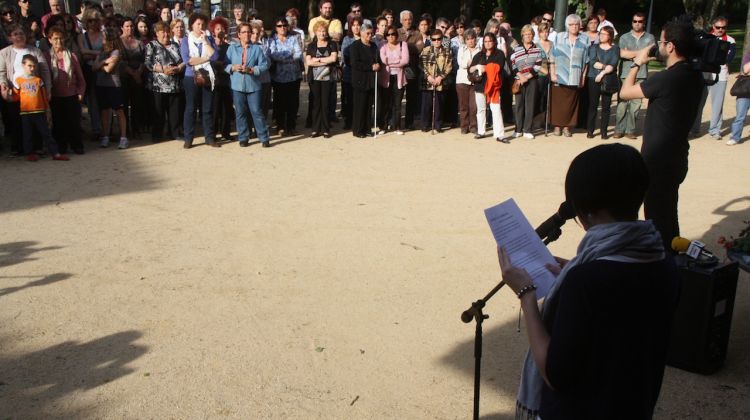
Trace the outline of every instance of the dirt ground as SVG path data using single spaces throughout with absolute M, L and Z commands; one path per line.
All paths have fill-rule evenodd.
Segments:
M 494 243 L 482 210 L 513 196 L 534 226 L 550 216 L 564 198 L 563 181 L 568 164 L 578 153 L 601 142 L 577 133 L 572 139 L 540 136 L 533 140 L 517 139 L 509 145 L 462 136 L 455 129 L 435 136 L 419 132 L 362 140 L 340 132 L 331 139 L 273 138 L 274 148 L 239 148 L 236 142 L 217 149 L 200 146 L 185 152 L 176 141 L 157 144 L 135 140 L 130 150 L 97 150 L 91 142 L 86 156 L 73 156 L 71 162 L 0 160 L 0 419 L 65 418 L 326 418 L 410 418 L 461 419 L 471 417 L 474 327 L 460 322 L 460 312 L 500 281 Z M 749 215 L 748 144 L 730 147 L 706 137 L 691 141 L 690 172 L 679 193 L 682 236 L 701 240 L 723 256 L 715 240 L 721 235 L 736 234 Z M 707 377 L 667 367 L 656 418 L 750 418 L 750 275 L 740 274 L 727 360 L 719 372 Z M 511 418 L 522 358 L 527 346 L 525 332 L 517 333 L 518 300 L 504 289 L 486 307 L 481 412 L 484 419 Z M 559 241 L 549 246 L 554 254 L 571 258 L 584 231 L 571 221 Z M 734 99 L 726 95 L 725 128 L 734 117 Z M 641 142 L 624 140 L 637 148 Z

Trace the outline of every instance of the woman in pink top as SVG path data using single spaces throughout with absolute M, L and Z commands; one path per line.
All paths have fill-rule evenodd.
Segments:
M 60 154 L 67 153 L 69 145 L 76 154 L 83 154 L 84 150 L 81 135 L 80 123 L 81 119 L 81 102 L 86 91 L 86 84 L 77 56 L 64 47 L 65 35 L 63 29 L 58 27 L 53 27 L 48 30 L 47 36 L 52 48 L 46 53 L 52 76 L 52 97 L 50 103 L 53 122 L 53 135 L 58 145 Z
M 380 55 L 383 65 L 380 70 L 378 75 L 379 85 L 383 88 L 379 108 L 383 110 L 382 122 L 378 125 L 382 128 L 385 124 L 381 123 L 389 120 L 389 125 L 388 130 L 395 130 L 396 134 L 403 135 L 404 133 L 401 129 L 401 105 L 405 88 L 407 81 L 404 69 L 409 63 L 409 52 L 407 42 L 399 42 L 397 29 L 390 25 L 385 31 L 386 43 L 380 47 Z

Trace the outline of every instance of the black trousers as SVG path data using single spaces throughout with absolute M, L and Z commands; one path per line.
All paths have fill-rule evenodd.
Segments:
M 433 112 L 432 106 L 433 104 L 433 90 L 423 90 L 421 100 L 421 112 L 422 130 L 431 130 L 433 122 L 432 120 Z M 444 96 L 442 91 L 435 91 L 435 95 L 434 100 L 435 104 L 434 115 L 434 129 L 441 130 L 441 110 L 443 107 L 443 100 Z
M 297 114 L 299 107 L 300 80 L 286 83 L 273 82 L 273 115 L 276 121 L 277 129 L 282 130 L 295 130 Z
M 311 127 L 313 132 L 318 133 L 330 133 L 330 125 L 328 117 L 328 112 L 330 96 L 330 81 L 312 81 L 310 84 L 310 92 L 312 97 L 311 118 Z
M 389 75 L 389 88 L 380 88 L 379 95 L 381 91 L 383 100 L 379 106 L 379 110 L 382 109 L 382 119 L 384 123 L 381 127 L 387 123 L 392 130 L 401 130 L 401 117 L 402 101 L 405 88 L 398 89 L 398 77 L 395 75 Z
M 420 108 L 420 101 L 421 93 L 419 87 L 419 78 L 412 79 L 408 80 L 405 89 L 406 102 L 405 111 L 405 127 L 409 129 L 413 128 L 414 120 Z
M 593 80 L 589 78 L 587 86 L 588 96 L 587 123 L 587 130 L 588 134 L 593 134 L 596 124 L 597 109 L 601 98 L 601 103 L 602 107 L 600 129 L 602 137 L 607 137 L 607 128 L 610 117 L 611 111 L 612 94 L 606 94 L 601 92 L 601 83 L 597 83 Z
M 164 127 L 166 121 L 167 125 L 167 135 L 173 139 L 178 136 L 181 125 L 180 117 L 181 93 L 170 93 L 152 92 L 154 113 L 152 115 L 152 141 L 159 141 L 164 139 Z
M 226 140 L 230 138 L 231 128 L 231 123 L 234 119 L 233 96 L 230 86 L 215 86 L 214 91 L 213 109 L 214 125 L 216 131 L 222 134 L 222 138 Z
M 505 76 L 504 74 L 502 83 L 500 100 L 501 110 L 501 115 L 502 115 L 504 124 L 514 123 L 514 115 L 512 87 L 514 79 L 512 75 Z
M 20 102 L 9 102 L 2 99 L 2 117 L 5 130 L 5 135 L 11 139 L 11 148 L 12 152 L 20 154 L 24 152 L 23 144 L 23 140 L 20 115 Z
M 352 123 L 352 131 L 354 135 L 363 135 L 370 132 L 370 111 L 373 104 L 374 96 L 374 89 L 363 90 L 359 89 L 353 89 Z
M 688 170 L 687 157 L 680 162 L 646 162 L 649 170 L 650 183 L 644 201 L 644 214 L 646 219 L 652 220 L 662 237 L 663 242 L 667 250 L 671 249 L 671 240 L 680 233 L 678 217 L 678 192 L 680 184 L 684 181 Z
M 82 152 L 84 148 L 81 136 L 81 128 L 80 126 L 82 110 L 77 95 L 66 97 L 53 97 L 50 104 L 52 114 L 53 124 L 52 134 L 56 141 L 60 153 L 64 154 L 68 152 L 69 147 L 78 152 Z
M 518 94 L 515 95 L 515 121 L 516 125 L 515 132 L 520 133 L 531 133 L 532 131 L 534 117 L 537 106 L 536 102 L 538 97 L 538 85 L 536 79 L 531 79 L 522 86 Z
M 451 75 L 451 83 L 445 85 L 443 93 L 444 98 L 444 106 L 442 114 L 442 119 L 443 123 L 449 124 L 457 126 L 458 108 L 458 98 L 456 90 L 455 75 Z

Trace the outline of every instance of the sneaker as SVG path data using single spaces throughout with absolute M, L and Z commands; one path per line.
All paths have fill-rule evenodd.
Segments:
M 514 138 L 519 138 L 523 136 L 523 133 L 519 132 L 515 132 L 513 135 Z
M 109 145 L 109 137 L 105 136 L 104 136 L 100 138 L 100 147 L 103 148 L 107 148 Z
M 118 145 L 118 149 L 127 149 L 129 145 L 128 139 L 125 137 L 121 137 Z
M 715 140 L 720 141 L 718 140 L 722 140 L 722 136 L 719 134 L 712 134 L 711 137 Z
M 26 160 L 30 162 L 34 162 L 38 161 L 38 157 L 36 154 L 32 153 L 31 153 L 27 155 L 26 156 Z
M 730 145 L 731 146 L 740 144 L 740 141 L 736 139 L 731 139 L 726 142 L 726 145 Z
M 397 135 L 403 135 L 405 134 L 404 131 L 398 130 L 396 130 L 395 133 Z
M 52 159 L 56 161 L 68 161 L 70 160 L 68 156 L 64 154 L 56 154 L 58 155 L 54 155 Z
M 523 136 L 524 138 L 529 139 L 533 139 L 536 137 L 531 133 L 524 133 Z

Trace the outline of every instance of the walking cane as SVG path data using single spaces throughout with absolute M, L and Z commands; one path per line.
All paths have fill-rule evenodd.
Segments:
M 435 114 L 436 96 L 437 86 L 433 84 L 433 89 L 432 108 L 432 112 L 431 131 L 431 135 L 435 135 Z
M 374 120 L 373 124 L 374 138 L 377 138 L 378 132 L 377 118 L 378 96 L 378 73 L 377 71 L 374 73 L 375 81 L 374 105 Z

